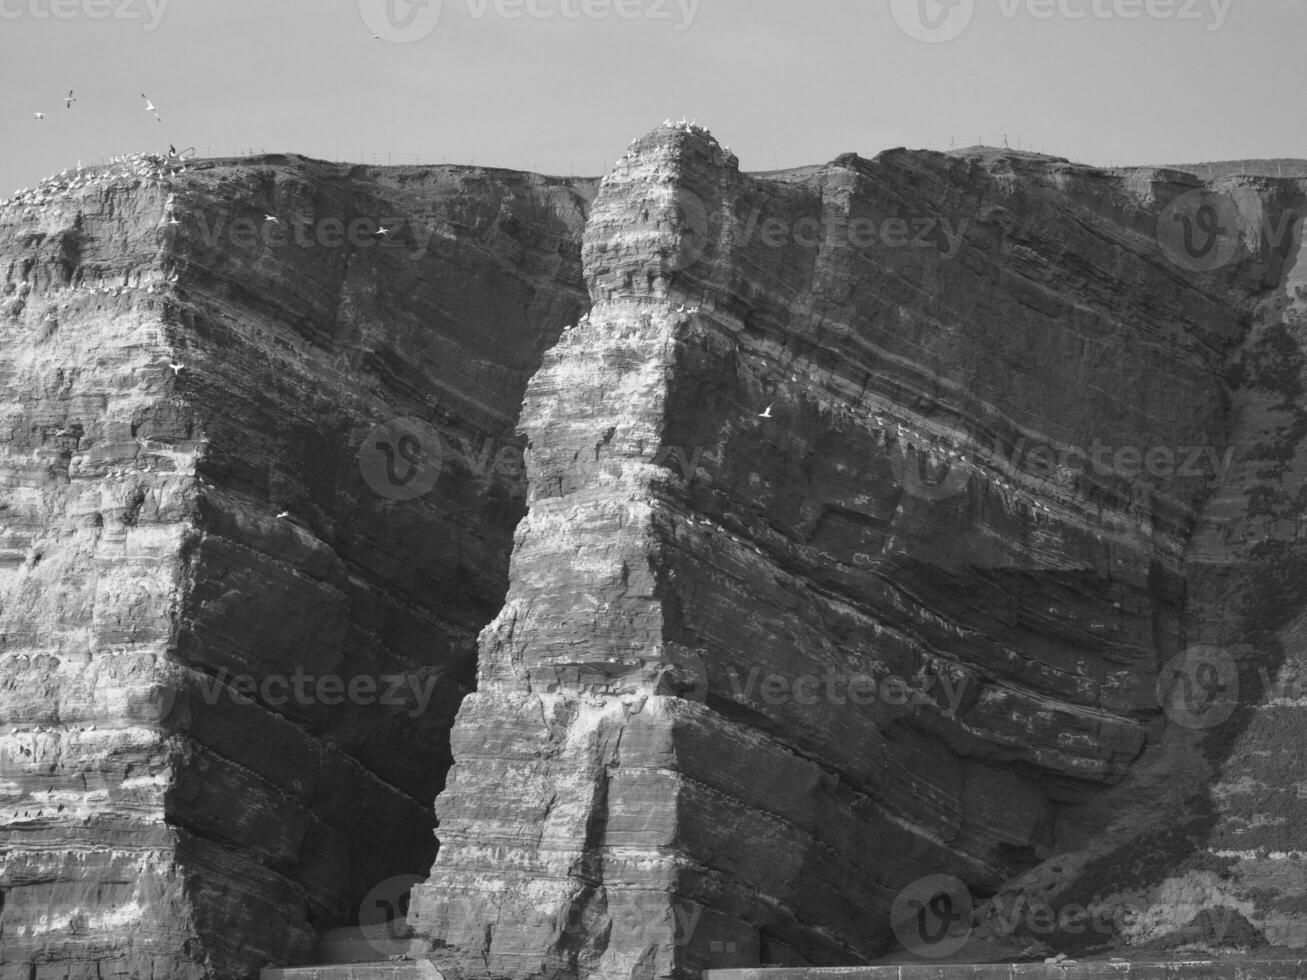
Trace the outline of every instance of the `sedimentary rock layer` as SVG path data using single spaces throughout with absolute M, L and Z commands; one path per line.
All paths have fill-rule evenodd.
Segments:
M 1176 171 L 1111 172 L 1013 152 L 888 153 L 757 179 L 699 128 L 671 127 L 638 140 L 601 186 L 585 235 L 585 273 L 594 307 L 547 355 L 526 394 L 528 512 L 516 534 L 507 604 L 480 639 L 477 692 L 464 700 L 452 737 L 455 766 L 437 805 L 442 849 L 410 917 L 445 966 L 471 975 L 653 977 L 756 964 L 832 965 L 865 962 L 902 944 L 892 925 L 895 896 L 923 876 L 956 877 L 981 901 L 1029 869 L 1110 829 L 1112 791 L 1135 769 L 1154 777 L 1133 829 L 1170 823 L 1167 770 L 1201 741 L 1163 713 L 1156 691 L 1163 668 L 1217 620 L 1237 632 L 1252 620 L 1226 621 L 1227 580 L 1198 570 L 1196 547 L 1223 497 L 1217 490 L 1250 435 L 1230 369 L 1266 347 L 1265 305 L 1284 311 L 1287 243 L 1263 248 L 1249 232 L 1293 213 L 1294 182 L 1231 180 L 1230 252 L 1211 262 L 1176 218 L 1208 218 L 1199 181 Z M 1248 485 L 1224 511 L 1256 510 Z
M 380 910 L 400 911 L 407 881 L 437 862 L 408 915 L 449 977 L 656 977 L 762 964 L 828 965 L 936 955 L 903 899 L 955 881 L 977 910 L 959 928 L 987 957 L 1305 943 L 1301 866 L 1305 798 L 1292 765 L 1304 705 L 1301 559 L 1304 182 L 1227 175 L 1206 185 L 1177 170 L 1111 171 L 1011 151 L 903 152 L 754 177 L 702 129 L 670 126 L 636 141 L 603 185 L 468 168 L 352 168 L 287 157 L 198 165 L 141 157 L 58 178 L 0 208 L 0 841 L 0 977 L 252 977 L 260 965 L 305 962 L 320 931 Z M 1038 928 L 1034 910 L 1093 912 L 1101 929 Z
M 0 442 L 0 842 L 0 976 L 250 977 L 266 963 L 304 962 L 320 928 L 353 922 L 365 894 L 397 875 L 425 873 L 435 849 L 431 801 L 443 783 L 453 711 L 473 683 L 474 636 L 503 604 L 510 538 L 524 506 L 519 440 L 513 434 L 525 384 L 562 327 L 584 310 L 578 239 L 594 184 L 462 167 L 372 170 L 283 158 L 189 166 L 142 156 L 54 178 L 0 209 Z

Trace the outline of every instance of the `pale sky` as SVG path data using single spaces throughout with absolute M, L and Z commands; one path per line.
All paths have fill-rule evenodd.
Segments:
M 559 174 L 600 174 L 612 166 L 629 141 L 669 117 L 693 117 L 737 153 L 746 171 L 824 162 L 850 150 L 868 157 L 894 146 L 933 148 L 1003 141 L 1094 164 L 1184 162 L 1238 158 L 1306 157 L 1307 0 L 429 0 L 424 8 L 402 0 L 0 0 L 0 198 L 65 167 L 117 153 L 194 146 L 200 155 L 240 153 L 246 147 L 342 160 L 476 163 Z M 142 91 L 157 104 L 163 122 L 146 112 Z M 71 87 L 80 100 L 67 110 L 62 99 Z

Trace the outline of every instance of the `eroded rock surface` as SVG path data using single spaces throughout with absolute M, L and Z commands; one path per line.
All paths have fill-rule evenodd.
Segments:
M 1174 657 L 1199 643 L 1228 644 L 1255 628 L 1266 578 L 1279 573 L 1276 609 L 1302 609 L 1276 553 L 1265 552 L 1237 588 L 1228 576 L 1241 559 L 1210 528 L 1262 511 L 1247 471 L 1261 468 L 1288 510 L 1292 466 L 1268 474 L 1247 401 L 1259 402 L 1296 446 L 1296 375 L 1267 384 L 1271 349 L 1297 350 L 1278 318 L 1299 301 L 1293 236 L 1264 247 L 1255 232 L 1294 219 L 1302 189 L 1292 180 L 1227 179 L 1233 248 L 1215 264 L 1177 250 L 1175 214 L 1204 203 L 1194 177 L 1173 171 L 1106 172 L 1018 152 L 887 153 L 760 179 L 740 174 L 735 159 L 702 130 L 668 127 L 638 141 L 602 184 L 584 239 L 591 314 L 565 332 L 526 391 L 528 514 L 517 531 L 507 606 L 481 636 L 478 690 L 464 701 L 453 734 L 455 769 L 437 805 L 442 849 L 410 917 L 446 966 L 469 975 L 661 977 L 721 966 L 858 964 L 902 946 L 892 924 L 896 895 L 925 876 L 960 880 L 977 903 L 1033 873 L 1047 893 L 1048 860 L 1094 842 L 1104 853 L 1192 816 L 1193 758 L 1211 739 L 1163 714 L 1156 691 Z M 1221 790 L 1224 835 L 1248 833 L 1237 795 L 1271 790 L 1294 813 L 1292 782 L 1272 775 L 1273 715 L 1259 745 L 1253 723 L 1242 738 L 1265 775 Z M 1215 836 L 1191 841 L 1149 871 L 1161 885 L 1167 868 L 1218 848 Z M 1274 908 L 1243 882 L 1246 920 L 1258 928 Z M 1105 944 L 1142 942 L 1123 921 Z M 1082 884 L 1085 859 L 1056 873 Z M 1278 670 L 1277 658 L 1254 654 L 1244 664 Z M 1272 821 L 1285 848 L 1292 821 Z M 1129 808 L 1131 833 L 1111 837 Z
M 351 168 L 290 158 L 189 167 L 136 157 L 105 173 L 70 174 L 0 209 L 3 455 L 0 524 L 0 977 L 252 977 L 260 965 L 305 962 L 320 931 L 353 922 L 365 894 L 433 866 L 408 915 L 446 977 L 692 977 L 709 967 L 833 965 L 936 955 L 902 903 L 906 887 L 954 881 L 975 907 L 957 956 L 985 959 L 1305 946 L 1298 738 L 1304 664 L 1299 538 L 1303 520 L 1303 180 L 1103 170 L 1013 151 L 890 152 L 758 178 L 700 128 L 664 127 L 637 141 L 602 185 L 467 168 Z
M 459 167 L 373 170 L 283 158 L 196 167 L 135 156 L 103 171 L 64 174 L 0 211 L 3 514 L 0 518 L 0 840 L 0 976 L 250 977 L 265 964 L 305 961 L 321 928 L 353 922 L 366 893 L 396 875 L 426 873 L 435 850 L 431 804 L 449 765 L 448 732 L 456 706 L 473 684 L 474 636 L 503 605 L 510 538 L 524 506 L 519 440 L 512 434 L 526 382 L 561 329 L 585 308 L 578 240 L 594 184 Z M 388 473 L 372 430 L 402 418 L 420 421 L 426 444 L 401 444 Z M 415 460 L 435 479 L 428 493 L 405 497 Z

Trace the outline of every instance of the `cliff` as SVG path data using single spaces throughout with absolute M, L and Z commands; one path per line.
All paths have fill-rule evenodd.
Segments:
M 1302 441 L 1305 181 L 1229 174 L 1207 181 L 1170 169 L 1104 171 L 1049 157 L 976 147 L 948 154 L 900 151 L 756 177 L 699 127 L 662 127 L 635 142 L 602 183 L 462 168 L 351 168 L 290 157 L 190 165 L 134 157 L 105 172 L 66 174 L 0 209 L 4 509 L 0 668 L 0 976 L 254 977 L 258 965 L 310 962 L 321 931 L 405 914 L 421 941 L 376 944 L 377 958 L 425 950 L 446 977 L 694 977 L 707 968 L 1036 957 L 1304 946 L 1304 800 L 1292 768 L 1303 706 Z
M 1301 220 L 1300 182 L 1232 177 L 1210 190 L 1178 171 L 1105 172 L 1035 155 L 976 149 L 950 155 L 899 151 L 755 179 L 702 130 L 671 127 L 642 138 L 603 182 L 585 233 L 584 268 L 594 307 L 549 353 L 526 393 L 528 512 L 516 535 L 507 605 L 481 636 L 477 691 L 464 701 L 453 732 L 455 766 L 436 806 L 442 846 L 429 881 L 415 890 L 410 921 L 435 943 L 442 968 L 472 975 L 654 977 L 749 965 L 851 965 L 901 950 L 912 956 L 1032 956 L 1063 949 L 1141 949 L 1213 940 L 1202 924 L 1237 913 L 1250 932 L 1233 945 L 1303 944 L 1294 851 L 1302 837 L 1302 802 L 1278 752 L 1298 704 L 1246 705 L 1216 729 L 1170 700 L 1177 678 L 1277 676 L 1304 602 L 1295 561 L 1301 290 L 1300 235 L 1262 236 Z M 913 910 L 943 896 L 959 904 L 945 950 L 930 929 L 914 937 Z M 1218 242 L 1192 240 L 1217 203 Z M 1247 538 L 1276 518 L 1274 545 Z
M 453 712 L 473 683 L 474 637 L 504 602 L 509 542 L 524 505 L 520 450 L 513 431 L 526 381 L 558 334 L 584 307 L 578 238 L 594 184 L 459 167 L 371 170 L 282 157 L 194 166 L 136 155 L 102 170 L 64 173 L 0 210 L 4 528 L 0 558 L 0 788 L 2 976 L 115 975 L 172 978 L 252 976 L 261 964 L 309 959 L 319 929 L 353 922 L 366 894 L 399 875 L 424 875 L 435 852 L 431 801 L 443 784 Z

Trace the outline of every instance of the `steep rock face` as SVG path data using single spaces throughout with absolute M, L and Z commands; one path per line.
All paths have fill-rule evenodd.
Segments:
M 739 174 L 736 161 L 701 130 L 662 129 L 638 142 L 602 185 L 584 239 L 591 314 L 564 334 L 526 390 L 528 514 L 517 530 L 507 606 L 481 636 L 478 690 L 464 701 L 453 734 L 455 768 L 437 805 L 442 851 L 409 916 L 447 968 L 495 976 L 662 976 L 762 963 L 831 964 L 864 962 L 904 942 L 895 897 L 920 878 L 955 877 L 980 901 L 1047 858 L 1102 836 L 1126 800 L 1140 808 L 1133 829 L 1168 826 L 1200 734 L 1164 715 L 1156 692 L 1165 668 L 1213 623 L 1248 590 L 1194 570 L 1201 530 L 1219 509 L 1231 454 L 1248 451 L 1228 373 L 1257 350 L 1265 303 L 1280 314 L 1285 250 L 1242 244 L 1213 269 L 1179 255 L 1170 222 L 1198 182 L 1169 171 L 1106 172 L 1015 152 L 887 153 L 762 180 Z M 1240 187 L 1231 220 L 1248 230 L 1292 212 L 1291 181 Z M 1153 776 L 1145 799 L 1113 792 L 1133 770 Z M 1223 515 L 1247 513 L 1253 494 L 1247 484 Z
M 561 327 L 583 311 L 578 239 L 594 184 L 456 167 L 376 171 L 273 157 L 251 164 L 190 166 L 135 156 L 102 171 L 62 175 L 0 210 L 0 266 L 3 270 L 3 544 L 0 670 L 0 836 L 0 976 L 252 977 L 261 964 L 304 961 L 320 928 L 352 922 L 366 893 L 397 875 L 424 873 L 435 850 L 431 804 L 449 765 L 448 731 L 459 700 L 473 685 L 474 636 L 503 604 L 509 543 L 524 504 L 519 441 L 512 435 L 525 384 Z
M 1066 849 L 1010 886 L 1005 902 L 1022 902 L 1037 890 L 1050 907 L 1097 906 L 1114 927 L 1101 936 L 1061 936 L 1060 947 L 1073 950 L 1109 944 L 1127 949 L 1161 950 L 1307 946 L 1307 808 L 1295 760 L 1301 757 L 1307 670 L 1302 621 L 1307 602 L 1302 550 L 1304 511 L 1303 338 L 1307 277 L 1301 239 L 1307 210 L 1307 182 L 1231 177 L 1214 182 L 1210 193 L 1231 248 L 1260 279 L 1244 283 L 1251 322 L 1226 368 L 1230 465 L 1197 517 L 1185 556 L 1184 656 L 1163 689 L 1175 706 L 1174 720 L 1123 784 L 1082 813 L 1062 842 Z M 1229 274 L 1208 277 L 1209 289 L 1231 287 Z
M 288 158 L 196 168 L 136 157 L 103 173 L 67 174 L 0 210 L 3 457 L 0 471 L 0 977 L 251 977 L 259 965 L 306 960 L 316 932 L 391 903 L 432 860 L 435 793 L 441 851 L 409 914 L 450 976 L 693 976 L 707 966 L 858 963 L 896 949 L 932 957 L 903 903 L 957 881 L 978 908 L 966 953 L 988 955 L 1303 944 L 1303 794 L 1291 762 L 1304 703 L 1300 565 L 1304 183 L 1227 177 L 1207 189 L 1178 171 L 1103 172 L 1043 157 L 987 150 L 885 154 L 755 179 L 701 130 L 663 129 L 635 143 L 594 201 L 594 183 L 458 168 L 353 169 Z M 1103 931 L 1034 929 L 1034 907 L 1099 911 Z

